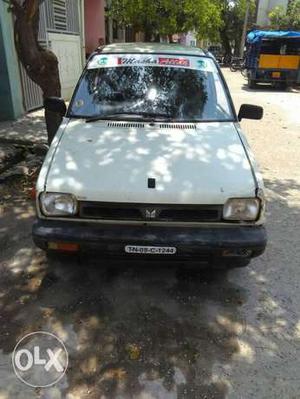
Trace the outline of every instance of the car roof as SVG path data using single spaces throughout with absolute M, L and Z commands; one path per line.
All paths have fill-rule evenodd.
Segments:
M 137 42 L 133 43 L 118 43 L 107 45 L 101 48 L 101 53 L 156 53 L 177 54 L 194 56 L 205 55 L 205 53 L 202 49 L 194 47 L 187 46 L 175 44 L 153 43 L 146 43 Z

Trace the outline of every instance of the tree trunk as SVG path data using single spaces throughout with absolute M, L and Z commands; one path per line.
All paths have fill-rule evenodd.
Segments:
M 47 49 L 42 48 L 38 42 L 39 16 L 39 0 L 25 0 L 22 6 L 16 0 L 11 0 L 11 9 L 15 17 L 14 31 L 16 51 L 20 60 L 28 75 L 42 90 L 44 98 L 52 96 L 61 97 L 61 88 L 59 76 L 58 61 L 54 53 Z M 46 122 L 48 135 L 48 141 L 51 142 L 53 135 L 53 124 L 52 115 L 45 111 Z M 57 116 L 55 120 L 54 126 L 57 126 Z
M 234 56 L 238 57 L 239 55 L 239 50 L 240 44 L 238 38 L 238 37 L 235 38 L 234 51 Z
M 154 42 L 159 43 L 160 43 L 160 34 L 158 33 L 155 34 Z
M 226 28 L 222 29 L 221 30 L 220 35 L 222 44 L 224 51 L 224 58 L 228 59 L 231 57 L 232 53 L 231 44 L 230 46 L 230 41 L 227 34 Z
M 150 30 L 146 29 L 144 33 L 145 37 L 145 42 L 151 42 L 152 40 L 152 32 Z

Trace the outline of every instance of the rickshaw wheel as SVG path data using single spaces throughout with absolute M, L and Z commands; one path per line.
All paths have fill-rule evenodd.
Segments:
M 257 86 L 255 81 L 249 77 L 248 78 L 248 88 L 253 89 L 255 89 Z

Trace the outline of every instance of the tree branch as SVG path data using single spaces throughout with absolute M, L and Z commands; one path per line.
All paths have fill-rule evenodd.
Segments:
M 25 0 L 24 4 L 26 11 L 28 21 L 32 20 L 36 15 L 39 9 L 39 1 L 37 0 Z

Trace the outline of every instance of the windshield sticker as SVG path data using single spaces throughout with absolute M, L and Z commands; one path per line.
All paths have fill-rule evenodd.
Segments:
M 157 64 L 157 58 L 150 56 L 141 57 L 119 57 L 118 60 L 118 65 L 141 65 L 145 64 L 149 65 Z
M 96 55 L 89 62 L 87 66 L 88 69 L 94 69 L 104 67 L 113 66 L 113 64 L 111 58 L 111 57 L 102 56 Z
M 75 105 L 75 107 L 79 108 L 83 106 L 84 105 L 84 101 L 80 99 L 76 101 L 74 105 Z
M 199 69 L 206 69 L 207 64 L 205 60 L 198 60 L 197 63 Z
M 99 66 L 103 65 L 107 65 L 108 61 L 108 57 L 102 57 L 98 59 L 97 62 Z
M 88 64 L 87 68 L 90 69 L 109 68 L 125 66 L 147 66 L 185 68 L 196 69 L 204 72 L 217 72 L 215 65 L 211 59 L 194 56 L 186 57 L 182 57 L 157 55 L 129 54 L 123 55 L 118 54 L 102 55 L 99 54 L 94 56 Z
M 188 67 L 190 66 L 190 62 L 189 59 L 181 58 L 159 58 L 159 63 L 160 65 L 173 66 L 181 66 Z

